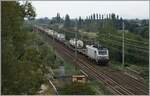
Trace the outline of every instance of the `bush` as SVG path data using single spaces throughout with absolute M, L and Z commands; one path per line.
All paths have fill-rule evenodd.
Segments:
M 88 84 L 76 83 L 78 82 L 75 83 L 67 84 L 62 88 L 60 90 L 60 94 L 65 95 L 94 95 L 95 93 Z

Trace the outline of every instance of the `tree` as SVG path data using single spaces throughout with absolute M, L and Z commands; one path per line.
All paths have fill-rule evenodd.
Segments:
M 99 19 L 101 19 L 101 14 L 99 14 Z
M 36 63 L 34 62 L 33 62 L 29 64 L 29 62 L 27 59 L 27 58 L 22 59 L 29 51 L 26 50 L 26 48 L 29 42 L 29 40 L 27 33 L 29 32 L 25 32 L 21 29 L 23 28 L 24 18 L 26 18 L 30 20 L 34 18 L 35 17 L 35 13 L 32 8 L 31 3 L 27 2 L 26 1 L 25 5 L 20 5 L 20 3 L 19 2 L 11 1 L 2 1 L 2 94 L 36 94 L 34 93 L 38 90 L 36 89 L 39 88 L 41 80 L 41 76 L 37 69 L 36 68 L 38 66 L 32 63 Z M 34 70 L 31 68 L 35 68 L 35 69 Z
M 104 19 L 104 15 L 102 13 L 102 21 Z
M 95 12 L 93 15 L 93 18 L 95 21 L 96 17 Z
M 93 15 L 92 14 L 90 18 L 92 22 L 93 19 Z
M 34 18 L 36 15 L 35 11 L 30 2 L 27 0 L 25 4 L 21 6 L 23 10 L 24 16 L 26 18 L 29 20 L 35 19 Z
M 116 19 L 119 20 L 119 15 L 117 15 Z
M 60 23 L 61 19 L 60 21 L 61 17 L 60 19 L 60 14 L 58 12 L 56 17 L 57 23 Z
M 69 15 L 68 14 L 65 16 L 64 27 L 68 28 L 71 27 L 71 24 Z
M 106 19 L 109 19 L 108 13 L 106 16 Z
M 82 24 L 82 20 L 80 15 L 78 22 L 78 28 L 81 28 Z
M 96 17 L 97 21 L 99 18 L 98 17 L 98 13 L 96 13 Z
M 116 16 L 113 12 L 111 15 L 111 19 L 114 20 L 116 19 Z

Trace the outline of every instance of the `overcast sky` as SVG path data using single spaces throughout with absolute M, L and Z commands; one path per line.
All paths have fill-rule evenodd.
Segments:
M 63 17 L 67 14 L 72 18 L 78 18 L 80 15 L 83 19 L 84 18 L 92 13 L 99 13 L 104 14 L 111 13 L 115 13 L 124 18 L 129 19 L 133 19 L 137 18 L 141 19 L 145 18 L 148 19 L 149 17 L 149 1 L 32 1 L 32 5 L 35 7 L 37 15 L 37 18 L 47 17 L 50 18 L 56 16 L 57 12 L 59 12 L 62 18 Z

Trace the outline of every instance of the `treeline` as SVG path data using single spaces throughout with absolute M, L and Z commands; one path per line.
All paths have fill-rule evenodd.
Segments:
M 45 44 L 39 36 L 29 30 L 30 28 L 27 27 L 24 21 L 25 19 L 28 20 L 34 19 L 35 15 L 36 15 L 34 10 L 30 2 L 26 2 L 26 3 L 21 5 L 19 2 L 13 1 L 2 1 L 1 6 L 2 4 L 2 32 L 1 36 L 2 36 L 2 64 L 2 73 L 1 75 L 2 79 L 1 83 L 2 85 L 1 90 L 1 94 L 6 95 L 19 95 L 36 94 L 39 89 L 41 85 L 46 79 L 43 75 L 47 72 L 46 71 L 45 65 L 49 66 L 47 65 L 53 64 L 53 62 L 55 58 L 55 56 L 48 44 Z
M 38 19 L 37 21 L 36 19 L 36 24 L 44 24 L 46 26 L 57 27 L 61 25 L 61 27 L 72 29 L 72 28 L 76 27 L 81 30 L 88 32 L 97 32 L 99 31 L 99 27 L 104 26 L 105 26 L 104 23 L 109 21 L 109 23 L 112 23 L 113 27 L 117 29 L 118 30 L 122 30 L 122 22 L 126 23 L 125 24 L 125 30 L 127 30 L 132 33 L 142 36 L 143 38 L 147 38 L 148 40 L 148 32 L 149 20 L 147 19 L 140 19 L 142 20 L 136 19 L 124 19 L 120 16 L 114 13 L 106 14 L 95 13 L 85 17 L 84 20 L 80 15 L 79 18 L 71 19 L 69 15 L 70 14 L 66 14 L 65 18 L 62 18 L 58 12 L 57 15 L 51 19 L 46 18 L 48 17 Z
M 98 31 L 98 27 L 102 25 L 105 21 L 106 23 L 106 20 L 112 20 L 116 28 L 120 29 L 122 27 L 120 26 L 122 22 L 122 17 L 120 17 L 117 15 L 113 13 L 111 14 L 100 14 L 96 13 L 89 15 L 91 16 L 86 16 L 86 18 L 85 19 L 81 18 L 81 16 L 78 18 L 74 19 L 70 19 L 70 17 L 67 13 L 64 19 L 60 17 L 60 15 L 61 14 L 57 13 L 57 16 L 52 18 L 53 19 L 49 20 L 50 25 L 54 25 L 63 24 L 63 27 L 66 28 L 72 28 L 77 27 L 78 29 L 82 29 L 88 32 L 96 32 Z M 46 22 L 46 17 L 45 20 Z

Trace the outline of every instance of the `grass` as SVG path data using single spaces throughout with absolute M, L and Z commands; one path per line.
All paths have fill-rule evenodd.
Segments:
M 111 67 L 116 70 L 122 70 L 122 66 L 124 66 L 119 62 L 117 62 L 112 60 L 111 63 Z
M 81 73 L 80 72 L 80 70 L 71 64 L 65 62 L 64 64 L 65 72 L 67 75 L 72 75 Z
M 80 74 L 80 72 L 79 68 L 76 68 L 75 65 L 71 64 L 67 62 L 60 56 L 58 56 L 60 55 L 56 53 L 57 56 L 59 60 L 59 62 L 63 63 L 59 66 L 62 66 L 63 65 L 65 70 L 65 74 L 68 75 Z
M 130 68 L 130 69 L 135 71 L 139 73 L 140 76 L 144 78 L 145 87 L 146 85 L 148 88 L 149 84 L 149 67 L 145 65 L 139 64 L 143 66 L 135 65 L 134 63 L 134 65 L 129 63 L 125 63 L 125 65 L 124 69 Z M 114 61 L 111 61 L 111 67 L 116 70 L 122 70 L 122 63 Z
M 96 93 L 96 95 L 112 95 L 112 93 L 111 93 L 109 89 L 108 91 L 108 89 L 105 85 L 100 82 L 96 80 L 91 80 L 90 83 L 90 85 L 92 88 Z
M 96 32 L 80 32 L 81 37 L 82 36 L 86 36 L 90 38 L 96 38 L 97 34 Z
M 147 87 L 149 86 L 149 66 L 141 66 L 131 65 L 129 68 L 136 71 L 140 73 L 139 75 L 144 78 L 144 82 Z

